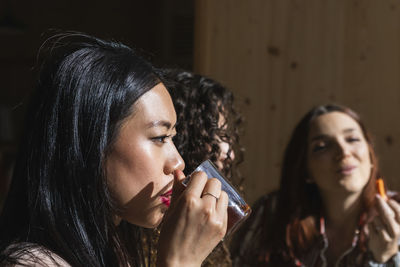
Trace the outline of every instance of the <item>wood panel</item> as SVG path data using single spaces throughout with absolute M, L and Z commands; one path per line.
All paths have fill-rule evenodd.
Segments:
M 242 167 L 242 171 L 246 177 L 246 189 L 247 197 L 251 203 L 260 195 L 277 188 L 282 154 L 290 133 L 297 122 L 306 111 L 315 105 L 331 102 L 347 105 L 359 112 L 374 136 L 376 146 L 385 177 L 393 189 L 400 190 L 400 166 L 398 156 L 400 149 L 400 76 L 400 2 L 393 0 L 351 0 L 302 1 L 298 0 L 253 0 L 249 1 L 231 0 L 197 0 L 195 6 L 195 34 L 194 61 L 195 71 L 209 76 L 221 82 L 234 92 L 246 117 L 245 134 L 242 139 L 246 149 L 245 162 Z

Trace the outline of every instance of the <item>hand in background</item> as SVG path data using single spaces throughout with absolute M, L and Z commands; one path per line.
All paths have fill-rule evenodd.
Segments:
M 379 262 L 386 262 L 398 252 L 398 241 L 400 237 L 400 207 L 399 203 L 392 199 L 390 199 L 386 202 L 381 196 L 377 195 L 376 198 L 376 205 L 377 215 L 368 223 L 368 227 L 369 237 L 368 246 L 373 255 L 374 259 Z

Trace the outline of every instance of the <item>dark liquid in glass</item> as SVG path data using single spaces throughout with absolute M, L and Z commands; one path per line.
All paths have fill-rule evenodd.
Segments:
M 240 225 L 249 215 L 251 211 L 250 207 L 246 204 L 247 205 L 233 206 L 228 206 L 228 210 L 227 208 L 228 214 L 227 235 L 228 235 L 234 232 Z

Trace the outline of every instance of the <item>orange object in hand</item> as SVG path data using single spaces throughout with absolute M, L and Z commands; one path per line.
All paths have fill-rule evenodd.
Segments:
M 383 179 L 382 178 L 378 178 L 376 181 L 377 190 L 379 194 L 383 199 L 387 201 L 388 200 L 387 196 L 385 192 L 385 188 Z

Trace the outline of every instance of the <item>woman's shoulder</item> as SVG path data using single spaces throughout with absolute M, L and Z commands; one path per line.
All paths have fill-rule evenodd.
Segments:
M 36 244 L 30 243 L 21 243 L 12 244 L 2 253 L 8 256 L 5 257 L 8 259 L 4 266 L 13 267 L 31 266 L 38 267 L 71 267 L 68 263 L 55 253 L 48 249 L 42 246 Z

